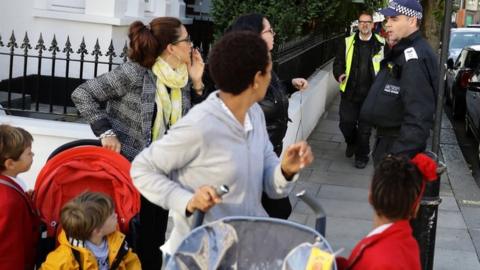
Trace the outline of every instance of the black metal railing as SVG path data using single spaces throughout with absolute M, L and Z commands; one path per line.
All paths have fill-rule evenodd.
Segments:
M 339 42 L 341 42 L 345 36 L 344 34 L 334 33 L 319 33 L 304 37 L 288 42 L 279 45 L 274 54 L 274 69 L 280 78 L 285 79 L 300 77 L 307 78 L 313 74 L 317 69 L 327 63 L 334 58 Z
M 79 117 L 70 98 L 71 92 L 80 84 L 85 81 L 84 77 L 86 73 L 94 77 L 98 76 L 99 67 L 103 65 L 108 72 L 115 66 L 127 61 L 127 42 L 117 57 L 112 39 L 102 59 L 103 54 L 98 39 L 89 55 L 84 37 L 75 51 L 68 36 L 62 49 L 59 45 L 54 34 L 48 49 L 41 33 L 36 45 L 33 47 L 26 32 L 19 49 L 13 30 L 6 46 L 3 42 L 0 34 L 0 60 L 7 65 L 8 74 L 3 74 L 0 83 L 0 103 L 8 113 L 16 115 L 30 115 L 42 113 L 53 115 L 66 115 L 74 118 Z M 77 76 L 71 76 L 71 67 L 74 63 L 78 65 Z M 19 69 L 23 70 L 21 74 L 13 74 Z M 86 72 L 86 65 L 89 65 L 90 70 Z M 18 67 L 19 62 L 23 64 L 22 68 Z M 62 68 L 57 67 L 61 62 Z M 44 70 L 46 65 L 49 70 Z M 31 72 L 32 67 L 36 72 Z

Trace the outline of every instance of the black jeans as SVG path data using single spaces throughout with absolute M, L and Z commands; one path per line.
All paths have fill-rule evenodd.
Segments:
M 168 211 L 152 203 L 142 196 L 141 197 L 140 222 L 139 231 L 137 253 L 141 262 L 142 269 L 147 270 L 157 270 L 161 269 L 162 263 L 162 253 L 159 248 L 165 241 L 165 234 L 167 229 L 168 219 Z
M 360 112 L 361 108 L 363 104 L 363 101 L 359 102 L 352 101 L 342 97 L 339 110 L 340 120 L 339 127 L 344 137 L 347 144 L 352 144 L 356 145 L 355 158 L 357 160 L 363 161 L 367 162 L 369 159 L 368 155 L 370 151 L 370 147 L 369 142 L 371 134 L 371 126 L 364 122 L 359 120 Z

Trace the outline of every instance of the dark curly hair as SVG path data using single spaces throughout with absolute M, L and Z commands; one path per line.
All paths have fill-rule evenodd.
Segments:
M 260 71 L 262 75 L 266 73 L 270 61 L 270 56 L 265 41 L 257 34 L 247 31 L 235 31 L 225 34 L 214 46 L 209 57 L 209 69 L 211 76 L 217 87 L 223 91 L 236 95 L 240 94 L 252 84 L 256 73 Z
M 410 162 L 406 157 L 398 156 L 388 155 L 379 163 L 375 170 L 371 185 L 371 203 L 377 214 L 392 220 L 409 219 L 415 217 L 415 212 L 414 205 L 421 191 L 422 181 L 422 176 L 417 167 Z
M 130 41 L 129 46 L 130 47 L 128 55 L 131 60 L 147 68 L 151 68 L 155 62 L 157 57 L 164 51 L 169 44 L 178 40 L 180 36 L 182 23 L 179 19 L 172 17 L 160 17 L 152 20 L 148 25 L 144 25 L 142 21 L 135 21 L 130 25 L 128 35 Z

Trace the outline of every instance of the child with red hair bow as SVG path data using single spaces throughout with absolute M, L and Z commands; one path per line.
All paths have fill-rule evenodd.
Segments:
M 388 155 L 381 161 L 375 170 L 370 189 L 369 201 L 375 211 L 374 220 L 374 229 L 356 245 L 348 259 L 338 257 L 337 264 L 339 269 L 367 269 L 398 269 L 421 270 L 419 246 L 413 236 L 409 221 L 416 216 L 421 198 L 425 189 L 426 182 L 435 181 L 437 177 L 437 163 L 425 154 L 420 153 L 410 160 L 403 157 Z

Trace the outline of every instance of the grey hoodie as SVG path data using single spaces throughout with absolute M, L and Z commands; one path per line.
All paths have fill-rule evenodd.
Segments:
M 229 186 L 230 190 L 222 199 L 222 203 L 215 205 L 205 214 L 205 222 L 213 221 L 223 217 L 236 215 L 253 216 L 268 216 L 261 204 L 262 190 L 272 198 L 279 198 L 287 196 L 298 176 L 291 181 L 287 181 L 281 172 L 278 158 L 274 152 L 266 131 L 264 115 L 259 105 L 255 103 L 247 112 L 254 129 L 246 133 L 242 125 L 222 108 L 222 101 L 217 97 L 218 92 L 214 92 L 202 103 L 196 106 L 184 117 L 175 124 L 162 139 L 153 143 L 139 154 L 132 163 L 131 174 L 134 184 L 144 197 L 161 207 L 172 210 L 174 226 L 171 236 L 165 246 L 165 252 L 172 254 L 190 230 L 192 218 L 186 216 L 186 206 L 196 190 L 203 185 L 218 186 L 224 184 Z

